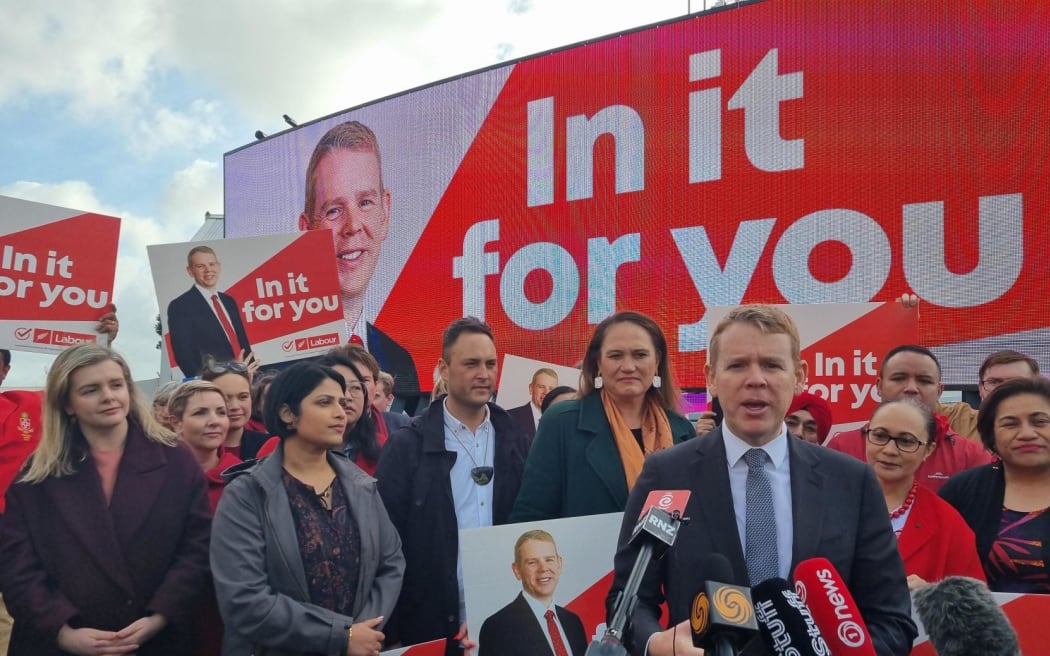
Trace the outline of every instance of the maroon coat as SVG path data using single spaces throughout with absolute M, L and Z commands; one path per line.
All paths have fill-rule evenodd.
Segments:
M 132 423 L 119 466 L 111 503 L 107 509 L 98 472 L 79 432 L 74 439 L 85 459 L 78 460 L 75 474 L 34 484 L 17 482 L 8 490 L 6 511 L 0 538 L 0 585 L 7 608 L 15 621 L 8 655 L 61 655 L 55 641 L 63 624 L 115 631 L 152 612 L 166 615 L 170 625 L 137 651 L 142 656 L 189 654 L 192 644 L 192 618 L 209 581 L 208 556 L 210 517 L 206 484 L 199 465 L 186 445 L 169 447 L 147 439 L 139 428 Z

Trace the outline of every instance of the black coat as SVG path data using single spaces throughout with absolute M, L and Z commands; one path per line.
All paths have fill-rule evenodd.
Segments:
M 482 624 L 478 639 L 479 652 L 481 656 L 555 656 L 537 619 L 524 597 L 524 593 L 519 593 L 515 600 L 486 619 Z M 571 651 L 572 656 L 583 656 L 587 648 L 587 636 L 580 618 L 574 613 L 560 606 L 554 606 L 557 617 L 564 631 L 563 639 Z
M 459 627 L 459 593 L 457 577 L 458 538 L 459 532 L 449 474 L 457 455 L 445 449 L 443 397 L 434 402 L 408 425 L 393 432 L 383 449 L 376 473 L 379 491 L 391 519 L 401 536 L 406 565 L 404 581 L 397 606 L 385 629 L 389 642 L 410 645 L 455 636 Z M 495 439 L 492 518 L 495 525 L 506 523 L 520 485 L 527 449 L 527 439 L 502 408 L 490 403 L 489 408 Z M 455 653 L 455 641 L 450 640 L 448 653 Z

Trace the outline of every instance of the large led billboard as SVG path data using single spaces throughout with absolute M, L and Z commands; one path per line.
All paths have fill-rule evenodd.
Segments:
M 1050 134 L 1050 4 L 894 0 L 769 0 L 698 15 L 567 48 L 435 84 L 325 118 L 227 154 L 225 161 L 226 235 L 236 237 L 320 228 L 333 228 L 348 327 L 382 350 L 410 358 L 424 390 L 440 353 L 440 331 L 455 317 L 472 314 L 492 324 L 500 351 L 570 365 L 580 360 L 593 325 L 616 309 L 635 309 L 655 317 L 664 328 L 680 385 L 702 387 L 707 308 L 745 302 L 812 303 L 885 301 L 911 291 L 921 298 L 920 336 L 942 356 L 946 384 L 974 384 L 978 363 L 989 350 L 1014 346 L 1050 362 L 1050 270 L 1044 250 L 1048 204 L 1047 148 Z M 307 172 L 316 145 L 329 130 L 353 120 L 330 137 L 354 142 L 340 158 L 320 156 L 309 186 Z M 382 164 L 361 143 L 360 125 L 376 136 Z

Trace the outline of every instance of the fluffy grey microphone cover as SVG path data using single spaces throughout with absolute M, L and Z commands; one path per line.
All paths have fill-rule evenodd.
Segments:
M 929 637 L 939 656 L 1021 656 L 1016 634 L 1006 616 L 989 592 L 985 583 L 969 577 L 953 576 L 914 592 L 913 600 L 919 617 Z

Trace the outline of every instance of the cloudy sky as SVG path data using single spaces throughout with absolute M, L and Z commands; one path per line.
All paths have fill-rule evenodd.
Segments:
M 202 224 L 205 211 L 223 212 L 222 154 L 250 142 L 257 128 L 269 134 L 285 129 L 282 113 L 304 122 L 427 83 L 560 46 L 701 10 L 705 0 L 347 0 L 258 3 L 245 0 L 136 0 L 39 0 L 0 4 L 0 194 L 123 217 L 115 297 L 122 329 L 116 346 L 129 357 L 136 379 L 155 378 L 160 362 L 153 325 L 157 310 L 146 253 L 147 244 L 187 241 Z M 50 357 L 17 352 L 6 387 L 41 386 Z

